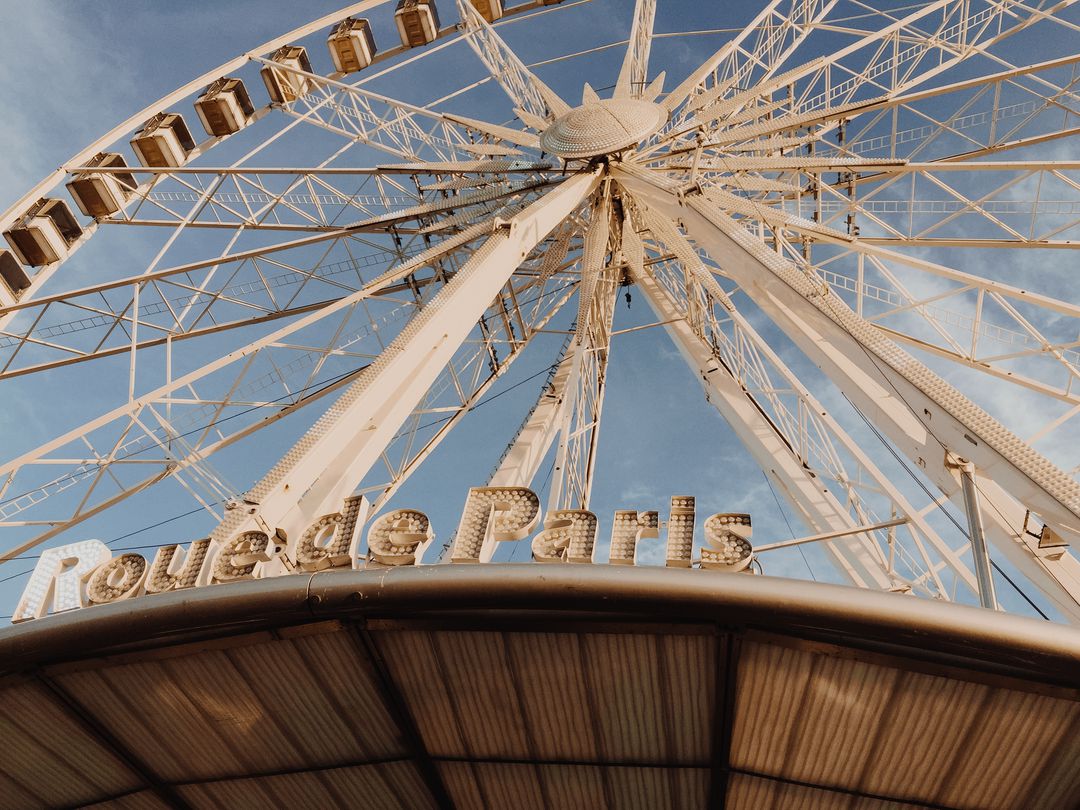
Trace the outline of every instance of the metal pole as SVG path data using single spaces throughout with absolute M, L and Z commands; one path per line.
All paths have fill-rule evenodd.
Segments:
M 973 556 L 976 578 L 977 578 L 980 604 L 985 608 L 996 609 L 997 605 L 989 557 L 986 545 L 980 507 L 974 473 L 974 465 L 968 463 L 959 467 Z
M 754 548 L 755 554 L 809 543 L 829 540 L 903 525 L 909 522 L 907 516 L 879 523 L 852 527 L 848 529 L 844 529 L 765 545 Z

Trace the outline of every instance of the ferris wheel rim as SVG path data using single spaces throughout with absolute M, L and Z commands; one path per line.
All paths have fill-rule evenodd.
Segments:
M 44 196 L 59 185 L 63 180 L 86 166 L 86 162 L 105 147 L 115 143 L 126 134 L 134 131 L 149 119 L 175 102 L 186 98 L 236 69 L 264 57 L 281 47 L 334 24 L 345 18 L 393 3 L 398 0 L 357 0 L 351 4 L 300 25 L 206 71 L 152 102 L 122 121 L 80 150 L 32 187 L 0 213 L 0 231 L 9 228 L 34 201 Z M 455 26 L 447 26 L 439 35 L 449 34 L 450 39 L 442 43 L 442 47 L 461 41 L 462 35 Z M 399 46 L 391 49 L 388 54 L 379 53 L 374 63 L 400 54 L 404 49 Z M 524 10 L 541 9 L 545 13 L 563 9 L 525 4 Z M 426 58 L 433 51 L 424 49 L 414 54 L 409 61 Z M 405 68 L 407 64 L 392 64 L 379 73 Z M 358 86 L 380 76 L 364 76 L 357 82 Z M 213 167 L 191 168 L 196 171 L 213 172 Z M 467 85 L 449 94 L 456 95 L 471 88 Z M 137 167 L 139 171 L 154 172 L 154 167 Z M 565 8 L 591 0 L 578 0 Z M 507 16 L 506 22 L 514 20 L 513 16 Z M 521 8 L 507 10 L 520 12 Z
M 393 2 L 395 0 L 360 0 L 342 8 L 297 27 L 227 61 L 187 82 L 144 107 L 118 124 L 71 157 L 27 192 L 0 215 L 0 229 L 7 229 L 32 202 L 57 186 L 64 178 L 70 175 L 103 148 L 118 141 L 121 137 L 137 128 L 150 118 L 176 101 L 187 97 L 258 56 L 263 56 L 292 41 L 339 21 L 344 17 Z

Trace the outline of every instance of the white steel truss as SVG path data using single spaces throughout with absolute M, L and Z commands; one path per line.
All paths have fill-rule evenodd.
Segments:
M 592 209 L 581 260 L 581 280 L 578 292 L 578 308 L 565 391 L 566 401 L 561 410 L 557 446 L 548 506 L 549 512 L 566 509 L 588 509 L 596 460 L 601 415 L 605 393 L 608 357 L 610 351 L 612 323 L 620 277 L 620 268 L 611 246 L 619 243 L 620 223 L 614 222 L 609 190 L 598 198 Z
M 1080 414 L 1080 310 L 1067 261 L 1080 242 L 1080 165 L 1069 152 L 1080 135 L 1080 56 L 1069 49 L 1080 23 L 1070 0 L 937 0 L 911 5 L 841 0 L 772 0 L 665 95 L 664 0 L 636 0 L 617 76 L 565 79 L 549 66 L 607 49 L 607 44 L 526 65 L 501 25 L 581 24 L 593 12 L 630 11 L 606 0 L 482 9 L 468 0 L 443 4 L 444 21 L 427 48 L 387 47 L 359 74 L 328 73 L 274 58 L 280 46 L 300 44 L 314 53 L 326 28 L 349 15 L 391 14 L 387 0 L 366 0 L 274 39 L 179 88 L 91 144 L 0 216 L 0 230 L 11 230 L 39 198 L 64 196 L 63 183 L 90 176 L 107 185 L 131 181 L 118 205 L 80 225 L 57 261 L 10 272 L 0 284 L 0 385 L 17 397 L 48 375 L 112 374 L 108 391 L 54 432 L 20 445 L 0 462 L 0 562 L 15 563 L 35 547 L 168 480 L 185 489 L 213 518 L 215 543 L 252 529 L 292 537 L 353 494 L 368 497 L 375 517 L 463 423 L 520 372 L 519 358 L 565 339 L 558 355 L 544 357 L 538 394 L 486 483 L 547 488 L 547 511 L 591 509 L 621 288 L 639 291 L 709 399 L 848 584 L 976 603 L 980 597 L 971 548 L 949 501 L 963 505 L 961 471 L 973 468 L 994 560 L 1067 621 L 1080 622 L 1080 564 L 1067 547 L 1080 539 L 1080 458 L 1067 452 Z M 235 75 L 257 89 L 260 73 L 302 89 L 283 102 L 259 102 L 236 133 L 201 139 L 177 165 L 140 166 L 125 145 L 147 119 L 191 100 L 212 80 Z M 264 475 L 234 482 L 219 463 L 293 423 L 289 447 Z M 431 103 L 419 78 L 468 45 L 482 75 Z M 500 113 L 468 101 L 483 85 L 503 90 Z M 123 152 L 129 165 L 94 165 L 98 152 Z

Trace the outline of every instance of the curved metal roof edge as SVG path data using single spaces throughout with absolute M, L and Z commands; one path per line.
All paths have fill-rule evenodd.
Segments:
M 781 578 L 653 567 L 618 567 L 586 565 L 540 565 L 534 563 L 412 567 L 374 570 L 338 570 L 218 585 L 143 597 L 38 619 L 0 630 L 0 674 L 15 674 L 45 665 L 174 644 L 202 638 L 340 618 L 465 615 L 473 611 L 546 615 L 571 614 L 659 621 L 698 622 L 753 629 L 857 647 L 887 647 L 889 651 L 985 671 L 1000 672 L 1080 688 L 1080 629 L 1015 615 L 901 595 Z

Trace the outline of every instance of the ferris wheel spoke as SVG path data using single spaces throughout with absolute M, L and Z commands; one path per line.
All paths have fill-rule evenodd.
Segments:
M 986 54 L 997 43 L 1037 23 L 1056 22 L 1051 13 L 1070 6 L 1074 0 L 1056 3 L 1052 9 L 1033 8 L 1024 0 L 1008 0 L 1000 3 L 987 0 L 971 3 L 940 0 L 923 7 L 879 30 L 874 31 L 833 54 L 821 66 L 811 63 L 784 75 L 786 81 L 809 80 L 802 88 L 792 112 L 801 112 L 850 102 L 866 88 L 875 95 L 884 90 L 890 96 L 921 84 L 977 55 Z M 845 65 L 843 60 L 853 54 L 871 52 L 869 58 L 857 69 Z
M 668 163 L 665 170 L 677 176 L 697 170 L 697 182 L 720 207 L 773 225 L 808 234 L 817 231 L 817 238 L 846 243 L 857 237 L 863 243 L 898 247 L 1076 248 L 1080 214 L 1078 164 L 1070 161 L 949 161 L 926 163 L 888 162 L 830 163 L 840 158 L 747 158 L 740 156 Z M 836 171 L 837 182 L 826 182 L 825 173 Z
M 423 195 L 391 176 L 381 176 L 374 172 L 344 172 L 319 167 L 285 172 L 243 168 L 217 170 L 146 172 L 155 181 L 137 195 L 135 207 L 98 220 L 103 224 L 139 224 L 152 221 L 171 227 L 184 220 L 195 226 L 206 223 L 217 225 L 243 226 L 248 229 L 271 228 L 281 229 L 326 228 L 340 227 L 343 218 L 370 217 L 405 206 L 423 203 Z M 193 185 L 196 180 L 215 189 L 208 195 Z M 174 209 L 177 203 L 192 203 L 189 214 Z M 143 172 L 132 169 L 131 174 L 139 177 Z
M 578 378 L 583 363 L 582 356 L 591 350 L 592 342 L 575 340 L 573 332 L 569 332 L 560 351 L 560 359 L 549 368 L 546 382 L 539 391 L 538 398 L 518 427 L 488 479 L 487 485 L 492 487 L 533 486 L 541 464 L 564 431 L 566 425 L 572 423 L 574 416 L 573 410 L 578 399 Z M 552 253 L 565 255 L 565 239 L 557 239 L 547 251 L 539 278 L 542 282 L 553 277 L 549 265 L 561 263 L 561 258 L 551 259 Z M 490 561 L 497 544 L 492 541 L 483 543 L 478 558 L 483 562 Z M 573 291 L 579 285 L 576 281 L 561 286 Z M 574 480 L 583 480 L 584 476 L 575 473 Z M 573 498 L 560 496 L 565 503 Z M 572 391 L 571 382 L 577 387 Z
M 148 273 L 100 282 L 84 287 L 22 301 L 0 309 L 0 314 L 9 317 L 16 314 L 35 313 L 39 308 L 87 296 L 92 296 L 139 285 L 162 284 L 175 280 L 185 291 L 198 284 L 190 276 L 198 271 L 215 268 L 219 266 L 245 262 L 318 245 L 332 244 L 346 238 L 354 237 L 354 230 L 350 228 L 339 228 L 333 233 L 317 235 L 230 253 L 225 253 L 211 258 L 153 270 Z M 289 268 L 295 272 L 308 275 L 314 271 Z M 188 276 L 183 280 L 178 280 L 178 276 Z
M 552 90 L 531 72 L 468 0 L 457 0 L 457 6 L 468 43 L 495 80 L 514 104 L 516 110 L 524 114 L 521 118 L 526 125 L 534 129 L 543 130 L 549 121 L 569 111 L 570 107 Z
M 808 218 L 745 198 L 719 187 L 719 186 L 704 188 L 702 194 L 719 208 L 729 213 L 736 213 L 756 220 L 767 225 L 772 229 L 787 229 L 811 238 L 818 238 L 834 240 L 845 244 L 853 240 L 853 236 Z
M 493 183 L 490 188 L 469 191 L 448 196 L 438 196 L 429 202 L 395 211 L 357 223 L 357 227 L 366 229 L 383 227 L 426 218 L 433 218 L 443 214 L 458 211 L 474 206 L 497 202 L 508 197 L 519 197 L 545 191 L 563 181 L 559 179 L 549 179 L 544 178 L 518 181 Z
M 270 407 L 275 412 L 253 427 L 250 419 L 237 425 L 236 439 L 277 420 L 284 414 L 317 399 L 323 386 L 339 387 L 340 380 L 284 388 L 286 395 L 261 402 L 267 379 L 272 386 L 283 380 L 281 368 L 309 369 L 332 353 L 335 357 L 356 358 L 367 364 L 381 349 L 365 354 L 351 348 L 378 340 L 379 329 L 414 309 L 411 303 L 398 305 L 373 316 L 369 313 L 347 334 L 340 330 L 366 300 L 448 253 L 492 232 L 492 222 L 481 222 L 382 274 L 355 293 L 331 303 L 159 387 L 140 396 L 1 466 L 7 496 L 0 505 L 0 525 L 24 527 L 46 523 L 53 528 L 0 556 L 1 563 L 149 486 L 142 478 L 132 482 L 130 470 L 141 471 L 157 466 L 153 481 L 168 477 L 172 472 L 203 461 L 211 453 L 232 443 L 228 436 L 209 444 L 210 432 L 227 417 L 233 420 L 237 410 L 256 415 L 259 407 Z M 344 318 L 336 338 L 321 349 L 291 345 L 288 338 L 334 315 Z M 72 506 L 70 496 L 101 476 L 103 464 L 117 483 L 118 492 L 102 493 L 100 502 Z M 177 456 L 172 447 L 172 439 L 198 434 L 189 456 Z M 93 448 L 103 441 L 105 449 L 88 459 L 77 448 Z M 151 429 L 145 431 L 139 417 L 150 409 L 154 415 Z M 45 522 L 23 512 L 53 509 Z M 207 406 L 217 415 L 207 421 Z M 342 377 L 351 379 L 355 372 L 350 368 Z M 271 355 L 282 355 L 281 361 L 274 362 Z M 201 394 L 196 392 L 195 385 L 205 386 Z M 128 470 L 126 477 L 113 470 Z M 119 443 L 116 436 L 130 437 Z
M 0 312 L 7 321 L 18 315 L 19 321 L 0 332 L 0 379 L 155 346 L 168 341 L 218 333 L 314 311 L 357 291 L 363 269 L 415 254 L 418 249 L 407 242 L 395 253 L 378 244 L 379 252 L 356 259 L 349 250 L 363 232 L 385 232 L 425 239 L 440 231 L 464 230 L 475 239 L 477 222 L 494 215 L 511 216 L 548 188 L 545 184 L 524 182 L 458 195 L 438 194 L 440 200 L 317 235 L 219 256 L 19 303 Z M 289 257 L 294 250 L 299 257 L 322 242 L 323 250 L 319 260 L 299 265 Z M 391 286 L 377 294 L 392 295 L 402 288 Z M 447 243 L 454 248 L 461 244 L 460 234 Z M 137 341 L 131 333 L 140 327 L 142 331 Z M 445 211 L 456 214 L 439 218 Z
M 779 121 L 790 121 L 793 128 L 870 106 L 923 83 L 977 55 L 988 53 L 989 49 L 1006 38 L 1037 23 L 1053 19 L 1049 10 L 1031 8 L 1022 1 L 965 3 L 941 0 L 928 4 L 865 35 L 827 56 L 818 57 L 800 66 L 754 83 L 752 87 L 729 95 L 704 112 L 675 126 L 666 139 L 693 140 L 697 132 L 713 129 L 713 122 L 742 107 L 758 105 L 760 117 L 770 116 L 764 126 L 773 127 Z M 771 95 L 782 90 L 787 94 L 784 101 L 774 100 Z M 752 126 L 744 126 L 744 133 L 753 137 Z M 1069 6 L 1069 1 L 1056 4 L 1055 10 Z
M 541 465 L 558 436 L 572 402 L 568 386 L 572 372 L 579 364 L 577 354 L 588 350 L 586 344 L 577 342 L 569 332 L 560 352 L 560 359 L 553 364 L 534 404 L 517 429 L 488 480 L 488 487 L 532 486 Z M 543 287 L 559 279 L 558 273 L 566 261 L 573 237 L 581 225 L 571 216 L 553 237 L 538 264 L 537 283 Z M 482 544 L 478 558 L 483 562 L 490 561 L 497 543 L 489 541 Z M 555 287 L 556 291 L 566 289 L 571 291 L 576 284 L 572 282 Z
M 306 513 L 328 513 L 365 477 L 400 428 L 407 413 L 418 404 L 518 264 L 595 189 L 599 176 L 578 174 L 507 222 L 508 227 L 495 231 L 446 286 L 394 340 L 383 355 L 320 419 L 302 440 L 249 492 L 248 498 L 258 506 L 254 515 L 233 509 L 215 531 L 214 537 L 230 536 L 245 525 L 258 525 L 255 521 L 281 528 L 291 536 Z M 372 426 L 371 430 L 357 430 L 357 419 Z
M 656 0 L 636 0 L 633 19 L 626 53 L 618 77 L 614 94 L 615 98 L 638 96 L 644 94 L 648 81 L 649 54 L 651 49 L 656 11 Z
M 574 355 L 586 349 L 568 335 L 557 363 L 553 365 L 536 401 L 520 425 L 486 484 L 495 487 L 532 486 L 541 465 L 554 443 L 570 403 L 568 384 L 573 366 L 578 362 Z M 489 543 L 482 548 L 480 558 L 482 562 L 489 561 L 494 550 L 494 543 Z
M 46 341 L 30 336 L 13 336 L 0 332 L 0 345 L 16 346 L 0 376 L 0 380 L 64 368 L 81 363 L 130 353 L 133 346 L 136 352 L 178 343 L 185 340 L 223 333 L 236 329 L 262 325 L 315 312 L 340 300 L 336 298 L 314 304 L 305 304 L 231 321 L 223 321 L 206 324 L 209 318 L 199 320 L 194 325 L 181 329 L 170 330 L 159 327 L 154 328 L 140 320 L 143 329 L 151 334 L 132 342 L 129 330 L 137 320 L 128 313 L 100 313 L 76 322 L 68 322 L 59 326 L 61 330 L 92 328 L 95 324 L 109 332 L 89 350 L 78 350 L 54 341 Z M 437 282 L 434 277 L 393 285 L 371 295 L 372 299 L 412 292 Z M 40 353 L 32 364 L 16 365 L 12 362 L 21 347 L 13 342 L 50 350 L 55 359 L 47 360 L 40 359 Z
M 698 175 L 722 177 L 726 174 L 741 172 L 792 172 L 801 170 L 823 172 L 881 172 L 904 167 L 907 162 L 901 159 L 830 156 L 782 156 L 730 155 L 715 149 L 711 144 L 696 161 L 691 153 L 697 150 L 673 150 L 672 157 L 649 162 L 655 167 L 677 175 L 689 175 L 696 171 Z
M 301 81 L 305 90 L 296 100 L 279 106 L 284 113 L 385 152 L 409 159 L 457 160 L 480 151 L 501 148 L 503 154 L 518 154 L 518 139 L 508 142 L 502 140 L 503 127 L 489 127 L 474 119 L 456 119 L 293 66 L 258 57 L 269 69 L 293 76 Z
M 890 236 L 868 236 L 860 240 L 865 244 L 897 250 L 904 248 L 983 248 L 1006 249 L 1057 249 L 1074 250 L 1080 248 L 1080 243 L 1072 239 L 1061 239 L 1043 238 L 1033 239 L 1023 236 L 1019 238 L 983 238 L 975 239 L 959 237 L 907 237 L 900 235 Z M 931 209 L 942 204 L 942 200 L 924 201 L 916 202 L 916 208 Z M 1021 206 L 1031 208 L 1031 201 L 1017 201 Z
M 1075 246 L 1080 232 L 1080 163 L 1073 161 L 1010 162 L 981 160 L 916 163 L 884 168 L 878 174 L 845 173 L 836 185 L 825 184 L 818 168 L 804 170 L 811 194 L 797 196 L 781 204 L 790 212 L 813 216 L 825 225 L 839 225 L 860 238 L 894 240 L 910 246 L 943 246 L 1046 247 L 1069 248 Z
M 753 105 L 741 115 L 729 116 L 719 111 L 698 116 L 699 130 L 703 136 L 705 148 L 752 144 L 755 139 L 773 137 L 786 132 L 795 132 L 800 129 L 829 124 L 855 116 L 878 101 L 880 97 L 864 101 L 860 100 L 829 106 L 823 109 L 773 116 L 777 102 Z M 697 146 L 687 145 L 676 151 L 690 151 Z
M 584 237 L 584 250 L 581 270 L 582 274 L 575 339 L 579 344 L 583 341 L 590 326 L 594 294 L 606 267 L 611 229 L 612 202 L 606 186 L 604 192 L 596 197 L 590 213 L 589 224 Z
M 217 333 L 319 310 L 358 290 L 359 269 L 395 261 L 396 253 L 367 254 L 362 264 L 342 255 L 347 249 L 345 239 L 333 240 L 314 264 L 298 265 L 266 249 L 163 269 L 152 274 L 113 281 L 21 304 L 10 313 L 21 318 L 0 333 L 0 378 L 17 376 L 157 345 L 170 341 Z M 398 284 L 385 284 L 370 295 L 392 295 L 404 289 Z M 132 329 L 142 329 L 140 339 L 132 339 Z M 39 349 L 27 357 L 28 347 Z M 306 240 L 301 247 L 317 244 Z
M 854 156 L 878 153 L 910 160 L 973 158 L 1076 135 L 1080 121 L 1080 97 L 1076 90 L 1079 79 L 1073 69 L 1080 57 L 1073 55 L 923 90 L 907 93 L 863 108 L 830 140 L 822 139 L 817 149 Z M 947 114 L 942 114 L 942 106 L 948 102 Z
M 1080 306 L 877 246 L 860 239 L 848 245 L 851 254 L 840 253 L 819 263 L 814 270 L 855 312 L 895 340 L 1074 406 L 1080 404 L 1080 329 Z M 787 244 L 788 255 L 798 256 L 802 251 Z M 913 287 L 925 291 L 917 295 L 912 293 Z
M 606 184 L 592 205 L 581 257 L 581 282 L 578 288 L 578 311 L 571 350 L 566 354 L 570 362 L 563 389 L 565 401 L 559 409 L 554 462 L 547 511 L 589 508 L 606 384 L 607 367 L 616 297 L 621 273 L 615 258 L 617 251 L 610 246 L 620 244 L 619 223 L 614 222 L 610 189 Z
M 494 384 L 503 376 L 574 293 L 573 285 L 542 291 L 534 279 L 515 285 L 512 278 L 475 330 L 474 337 L 464 343 L 422 399 L 412 411 L 380 457 L 380 470 L 373 470 L 362 484 L 357 491 L 371 500 L 372 513 L 379 512 L 438 446 L 471 411 L 481 405 Z M 526 324 L 519 302 L 534 296 L 540 305 Z
M 682 207 L 677 197 L 640 173 L 623 170 L 618 171 L 618 180 L 656 209 L 682 218 L 691 236 L 711 254 L 753 300 L 839 385 L 849 399 L 861 410 L 950 497 L 959 498 L 959 483 L 948 463 L 950 458 L 971 459 L 983 476 L 993 469 L 994 479 L 980 477 L 978 485 L 995 507 L 987 522 L 988 535 L 999 549 L 1057 600 L 1075 601 L 1080 592 L 1080 563 L 1068 553 L 1050 561 L 1024 533 L 1032 515 L 1038 515 L 1057 536 L 1074 537 L 1080 500 L 1080 485 L 866 322 L 830 293 L 824 297 L 806 272 L 776 254 L 700 198 L 688 197 Z M 763 284 L 765 277 L 783 281 L 777 286 Z
M 831 481 L 832 490 L 843 494 L 855 526 L 878 523 L 882 514 L 903 516 L 908 524 L 901 531 L 913 545 L 905 552 L 906 580 L 940 598 L 949 598 L 947 589 L 937 575 L 938 562 L 943 559 L 967 588 L 976 593 L 975 577 L 951 547 L 929 524 L 921 514 L 813 396 L 741 314 L 694 249 L 667 218 L 646 209 L 642 217 L 654 240 L 673 254 L 681 272 L 667 284 L 665 272 L 655 273 L 666 296 L 676 303 L 683 294 L 680 312 L 701 341 L 719 348 L 720 371 L 731 375 L 764 414 L 804 466 L 821 479 Z M 852 541 L 830 547 L 835 560 Z M 899 573 L 884 566 L 894 588 Z M 688 284 L 697 288 L 699 296 L 684 297 Z M 867 534 L 868 538 L 880 549 L 879 536 Z M 869 552 L 878 562 L 883 558 L 879 550 Z M 853 562 L 849 560 L 840 565 L 843 573 Z
M 808 525 L 820 532 L 850 530 L 859 526 L 832 492 L 811 474 L 786 440 L 747 393 L 716 359 L 713 350 L 691 327 L 687 312 L 652 273 L 639 273 L 633 266 L 630 271 L 635 285 L 687 361 L 695 377 L 701 381 L 708 401 L 732 427 L 762 470 L 767 470 L 799 516 Z M 847 581 L 856 586 L 889 589 L 893 584 L 868 538 L 855 535 L 827 543 L 826 547 Z
M 515 145 L 537 152 L 541 151 L 539 137 L 532 133 L 505 126 L 482 122 L 472 118 L 452 113 L 444 113 L 445 118 L 469 128 L 506 144 Z M 501 152 L 497 146 L 486 147 L 482 144 L 473 144 L 464 149 L 474 155 L 489 155 L 493 156 L 515 154 L 508 148 Z
M 668 94 L 663 103 L 670 113 L 675 113 L 683 103 L 689 102 L 688 109 L 672 118 L 680 123 L 695 109 L 715 102 L 730 91 L 741 91 L 769 77 L 783 65 L 802 41 L 836 4 L 835 0 L 773 0 L 733 39 L 727 43 L 685 80 Z M 747 43 L 757 32 L 753 44 Z
M 152 194 L 171 201 L 179 200 L 193 203 L 188 213 L 171 213 L 176 219 L 157 223 L 171 230 L 168 239 L 142 275 L 142 280 L 156 288 L 162 275 L 176 275 L 187 270 L 177 270 L 158 275 L 157 268 L 169 251 L 188 228 L 217 227 L 233 231 L 225 253 L 234 247 L 246 227 L 253 229 L 261 219 L 276 213 L 275 206 L 302 182 L 312 189 L 311 172 L 327 170 L 325 166 L 312 170 L 300 170 L 268 173 L 291 179 L 284 190 L 276 194 L 263 193 L 250 198 L 241 191 L 236 177 L 245 172 L 234 166 L 228 169 L 200 171 L 136 169 L 123 166 L 118 172 L 109 167 L 93 168 L 99 178 L 117 174 L 132 178 L 129 182 L 135 184 L 135 175 L 149 174 L 150 179 L 139 185 L 132 196 L 136 211 Z M 41 296 L 38 291 L 62 263 L 57 262 L 39 269 L 28 288 L 17 296 L 13 306 L 0 307 L 0 330 L 27 306 L 74 299 L 88 291 Z M 212 207 L 216 195 L 220 194 L 227 180 L 238 189 L 232 202 L 243 199 L 251 218 L 241 218 L 237 223 L 223 224 L 218 212 L 213 223 L 197 222 L 198 217 Z M 125 206 L 112 218 L 101 218 L 85 231 L 84 237 L 94 232 L 100 224 L 112 224 L 133 218 Z M 340 226 L 311 228 L 318 234 L 312 243 L 344 233 Z M 170 190 L 166 182 L 164 191 L 152 191 L 161 187 L 161 181 L 171 175 L 190 179 L 180 179 L 184 191 Z M 303 245 L 302 241 L 286 245 L 265 247 L 267 253 Z M 104 283 L 93 290 L 99 294 L 108 289 L 129 284 L 125 281 L 116 284 Z M 251 200 L 265 204 L 261 215 L 257 215 L 251 206 Z M 188 265 L 188 271 L 207 266 L 211 263 Z M 287 226 L 280 230 L 308 230 L 302 227 Z M 49 326 L 51 331 L 62 332 L 62 325 Z M 166 211 L 170 210 L 156 199 L 154 204 Z M 201 290 L 193 289 L 196 301 Z M 163 300 L 162 305 L 171 311 L 171 306 Z M 343 150 L 338 150 L 329 160 L 333 160 Z M 321 203 L 315 199 L 316 206 L 322 211 Z M 80 323 L 76 331 L 82 331 Z

